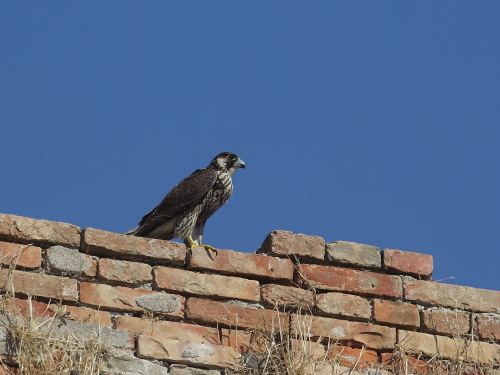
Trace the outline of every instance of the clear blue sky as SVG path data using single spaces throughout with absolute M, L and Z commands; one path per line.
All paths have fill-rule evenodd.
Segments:
M 0 212 L 121 232 L 133 228 L 144 214 L 154 207 L 175 184 L 196 169 L 205 167 L 216 154 L 227 150 L 238 154 L 248 166 L 235 174 L 233 198 L 206 224 L 205 242 L 216 247 L 253 253 L 270 231 L 278 229 L 321 236 L 327 241 L 343 240 L 434 255 L 436 280 L 455 276 L 449 283 L 500 290 L 500 149 L 500 1 L 338 2 L 255 1 L 239 2 L 89 1 L 3 2 L 0 6 L 0 155 L 2 166 Z

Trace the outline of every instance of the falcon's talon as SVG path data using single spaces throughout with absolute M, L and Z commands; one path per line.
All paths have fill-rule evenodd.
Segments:
M 213 247 L 209 245 L 199 245 L 200 247 L 204 247 L 205 249 L 213 251 L 217 257 L 217 249 L 216 249 Z

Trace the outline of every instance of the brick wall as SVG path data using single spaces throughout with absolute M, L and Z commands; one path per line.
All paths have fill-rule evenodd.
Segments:
M 8 287 L 9 263 L 17 263 L 11 279 L 16 298 L 10 302 L 11 314 L 27 314 L 29 309 L 33 317 L 54 316 L 58 301 L 65 310 L 65 328 L 89 332 L 99 327 L 118 352 L 108 370 L 115 373 L 154 374 L 183 374 L 216 374 L 241 363 L 241 353 L 248 351 L 252 329 L 267 330 L 278 322 L 292 334 L 298 333 L 305 321 L 311 336 L 337 343 L 330 348 L 321 345 L 320 350 L 331 350 L 339 354 L 341 367 L 321 369 L 321 375 L 349 368 L 356 364 L 357 368 L 389 366 L 395 359 L 393 353 L 403 348 L 414 355 L 414 363 L 426 364 L 416 357 L 457 360 L 497 367 L 500 359 L 500 292 L 432 282 L 433 256 L 341 241 L 326 243 L 322 238 L 283 231 L 272 231 L 255 254 L 219 249 L 216 255 L 200 247 L 188 254 L 183 244 L 166 241 L 127 236 L 90 228 L 82 229 L 70 224 L 0 214 L 0 257 L 3 267 L 0 271 L 0 287 Z M 0 330 L 0 356 L 16 356 L 5 342 L 5 331 Z M 33 296 L 32 308 L 28 308 L 27 296 Z

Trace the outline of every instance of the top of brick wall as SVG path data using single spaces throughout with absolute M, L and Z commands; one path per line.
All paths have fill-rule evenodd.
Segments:
M 271 231 L 255 253 L 268 256 L 250 255 L 228 250 L 222 251 L 213 264 L 203 260 L 203 252 L 194 252 L 190 268 L 202 270 L 211 269 L 230 275 L 252 273 L 263 278 L 291 279 L 290 272 L 286 266 L 287 262 L 281 262 L 273 258 L 282 258 L 295 262 L 328 265 L 338 265 L 397 274 L 411 275 L 423 280 L 430 280 L 433 270 L 433 257 L 429 255 L 390 249 L 385 249 L 381 252 L 378 247 L 344 241 L 326 243 L 322 237 L 294 233 L 287 231 Z M 6 214 L 0 214 L 0 241 L 41 246 L 50 246 L 59 245 L 76 249 L 81 248 L 83 252 L 93 255 L 113 257 L 119 259 L 144 261 L 156 264 L 166 264 L 181 266 L 185 264 L 187 252 L 185 245 L 175 242 L 123 235 L 92 228 L 81 229 L 75 225 L 45 220 L 41 220 Z M 238 263 L 238 258 L 246 260 Z

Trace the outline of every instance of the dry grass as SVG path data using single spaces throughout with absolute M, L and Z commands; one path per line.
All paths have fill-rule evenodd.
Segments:
M 310 333 L 310 326 L 311 322 L 306 315 L 298 311 L 296 314 L 297 318 L 296 333 L 292 335 L 288 326 L 288 323 L 281 320 L 282 314 L 276 314 L 273 326 L 265 330 L 258 329 L 252 330 L 250 344 L 247 351 L 255 357 L 252 358 L 258 358 L 259 368 L 249 368 L 248 363 L 250 356 L 243 356 L 242 364 L 236 371 L 237 374 L 287 375 L 310 375 L 316 373 L 316 367 L 323 365 L 336 363 L 334 359 L 328 357 L 330 347 L 334 345 L 329 342 L 326 345 L 322 344 L 323 338 L 313 339 Z
M 486 358 L 485 353 L 477 352 L 477 334 L 473 331 L 468 334 L 458 334 L 458 316 L 447 317 L 447 322 L 450 332 L 454 332 L 449 340 L 453 340 L 454 346 L 454 353 L 447 353 L 451 358 L 446 359 L 441 358 L 437 355 L 432 356 L 407 348 L 405 341 L 396 344 L 392 363 L 385 367 L 396 373 L 407 375 L 412 374 L 465 375 L 489 375 L 498 372 L 498 362 L 493 362 L 491 358 Z
M 60 304 L 54 316 L 46 318 L 37 318 L 33 316 L 31 298 L 28 296 L 28 314 L 22 315 L 14 305 L 15 292 L 11 281 L 12 273 L 11 271 L 9 277 L 0 299 L 0 328 L 6 330 L 8 337 L 7 341 L 9 349 L 18 367 L 15 374 L 20 375 L 68 375 L 74 370 L 79 371 L 81 375 L 99 375 L 104 363 L 105 358 L 110 349 L 100 340 L 99 333 L 89 340 L 85 340 L 72 334 L 69 330 L 63 334 L 54 327 L 61 319 L 65 318 L 67 314 Z

